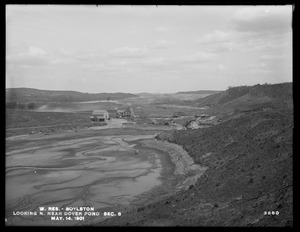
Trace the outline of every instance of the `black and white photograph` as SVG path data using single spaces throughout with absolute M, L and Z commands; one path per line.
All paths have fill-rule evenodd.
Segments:
M 112 5 L 6 4 L 5 10 L 5 227 L 12 227 L 190 227 L 293 227 L 293 141 L 294 119 L 293 82 L 293 23 L 294 5 Z

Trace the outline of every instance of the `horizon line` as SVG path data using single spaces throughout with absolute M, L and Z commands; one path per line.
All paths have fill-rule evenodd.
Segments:
M 62 90 L 54 89 L 56 90 L 50 89 L 43 89 L 28 87 L 8 87 L 10 88 L 5 88 L 6 90 L 11 89 L 31 89 L 44 91 L 48 91 L 71 92 L 75 92 L 92 94 L 109 93 L 119 93 L 136 94 L 141 94 L 145 93 L 150 94 L 173 94 L 181 92 L 189 92 L 206 91 L 225 91 L 226 89 L 221 90 L 213 89 L 207 89 L 189 90 L 181 90 L 174 92 L 146 92 L 148 91 L 136 92 L 119 91 L 111 92 L 85 92 L 77 90 L 65 90 L 67 89 Z
M 110 92 L 86 92 L 75 90 L 61 90 L 45 89 L 41 89 L 29 87 L 8 87 L 10 88 L 5 88 L 6 92 L 9 89 L 31 89 L 45 91 L 49 91 L 70 92 L 75 92 L 91 94 L 111 93 L 118 93 L 137 94 L 145 94 L 143 93 L 152 94 L 174 94 L 182 92 L 188 92 L 207 91 L 221 91 L 219 92 L 225 91 L 229 88 L 227 87 L 228 88 L 221 90 L 211 89 L 207 89 L 189 90 L 182 90 L 171 92 L 149 92 L 145 91 L 139 92 L 131 92 L 123 91 L 125 92 L 120 91 Z M 264 84 L 256 83 L 258 84 L 249 85 L 246 84 L 244 85 L 229 86 L 232 87 L 247 86 L 264 85 Z M 272 85 L 288 83 L 294 83 L 291 81 L 289 82 L 270 83 L 264 83 L 267 84 Z

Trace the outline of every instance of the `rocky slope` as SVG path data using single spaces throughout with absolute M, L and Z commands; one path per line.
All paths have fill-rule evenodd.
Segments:
M 156 138 L 181 145 L 193 159 L 195 163 L 208 167 L 207 171 L 186 191 L 181 192 L 160 202 L 154 203 L 126 214 L 119 218 L 113 218 L 106 220 L 98 225 L 141 226 L 293 226 L 293 220 L 293 109 L 288 104 L 277 104 L 280 98 L 271 102 L 276 108 L 260 108 L 232 114 L 230 118 L 214 126 L 205 129 L 165 132 L 161 134 Z M 287 100 L 292 101 L 291 97 L 284 95 L 281 102 Z M 269 211 L 271 215 L 266 215 Z

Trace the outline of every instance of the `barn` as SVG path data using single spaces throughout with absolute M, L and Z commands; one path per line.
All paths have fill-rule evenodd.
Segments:
M 93 121 L 105 121 L 109 119 L 109 113 L 105 110 L 95 110 L 92 112 L 92 116 L 89 118 Z

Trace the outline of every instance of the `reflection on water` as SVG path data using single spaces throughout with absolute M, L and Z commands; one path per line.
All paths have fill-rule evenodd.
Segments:
M 46 217 L 30 217 L 15 216 L 11 216 L 13 211 L 38 211 L 38 207 L 43 206 L 55 206 L 59 207 L 74 206 L 93 206 L 97 211 L 109 206 L 120 205 L 128 205 L 136 196 L 149 190 L 155 186 L 161 183 L 159 179 L 161 168 L 159 156 L 155 151 L 149 156 L 149 149 L 141 149 L 136 155 L 135 143 L 134 138 L 129 138 L 131 145 L 117 137 L 108 136 L 106 137 L 95 137 L 87 139 L 78 139 L 70 140 L 54 143 L 44 147 L 16 151 L 8 153 L 6 159 L 6 212 L 7 218 L 11 224 L 45 225 L 49 224 L 52 225 L 60 222 L 53 222 L 49 220 L 50 216 Z

